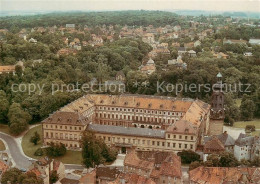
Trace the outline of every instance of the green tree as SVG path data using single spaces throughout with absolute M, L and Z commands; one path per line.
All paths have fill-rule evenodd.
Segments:
M 17 135 L 21 133 L 27 129 L 28 127 L 28 123 L 31 119 L 31 117 L 29 113 L 23 110 L 19 103 L 14 103 L 10 106 L 9 110 L 8 115 L 10 131 L 12 134 Z
M 46 148 L 46 152 L 47 156 L 52 157 L 57 157 L 65 155 L 67 150 L 66 149 L 65 145 L 61 143 L 59 144 L 54 144 L 52 141 L 49 146 L 49 147 Z
M 200 159 L 200 155 L 191 150 L 182 150 L 182 151 L 177 154 L 177 155 L 181 157 L 181 160 L 183 164 L 190 164 L 192 162 L 199 161 Z
M 246 100 L 242 100 L 240 108 L 241 114 L 241 118 L 244 120 L 252 120 L 254 116 L 255 109 L 255 105 L 253 101 L 249 99 L 244 99 Z
M 50 184 L 56 183 L 59 179 L 59 176 L 56 170 L 52 170 L 54 171 L 51 171 L 49 179 Z
M 93 133 L 89 132 L 85 133 L 84 134 L 82 140 L 82 151 L 83 163 L 87 168 L 91 167 L 95 167 L 95 166 L 105 162 L 111 162 L 115 160 L 116 158 L 117 152 L 114 150 L 107 147 L 107 146 L 102 139 L 97 139 L 94 135 Z
M 220 167 L 235 167 L 239 164 L 237 160 L 232 153 L 226 152 L 224 152 L 220 154 L 220 158 L 219 161 Z
M 0 90 L 0 122 L 6 122 L 7 120 L 7 115 L 9 107 L 9 102 L 7 98 L 6 93 L 2 90 Z
M 19 177 L 22 173 L 19 169 L 15 168 L 12 168 L 8 170 L 2 174 L 1 181 L 2 184 L 8 184 L 9 181 L 12 184 L 17 184 L 18 182 Z
M 35 145 L 39 144 L 38 143 L 39 140 L 40 142 L 40 136 L 38 132 L 36 131 L 35 131 L 33 136 L 30 138 L 30 142 L 31 142 Z

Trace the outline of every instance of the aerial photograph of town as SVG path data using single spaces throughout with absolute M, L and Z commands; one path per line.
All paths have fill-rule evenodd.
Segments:
M 260 0 L 0 0 L 0 184 L 260 184 Z

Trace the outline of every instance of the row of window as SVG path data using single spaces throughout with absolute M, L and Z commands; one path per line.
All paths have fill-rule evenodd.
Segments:
M 79 140 L 81 139 L 81 135 L 79 136 L 76 134 L 61 133 L 45 132 L 45 138 L 53 138 L 60 139 L 75 140 Z
M 133 144 L 139 146 L 144 145 L 161 147 L 174 148 L 178 148 L 193 149 L 193 144 L 179 143 L 173 143 L 167 142 L 167 146 L 164 141 L 145 140 L 141 139 L 125 138 L 106 136 L 97 136 L 95 137 L 102 138 L 105 142 L 112 143 L 118 143 L 129 144 Z
M 44 128 L 56 129 L 63 130 L 72 130 L 79 131 L 83 130 L 83 128 L 79 126 L 73 126 L 59 125 L 50 125 L 46 124 L 42 126 L 44 126 Z
M 81 148 L 81 145 L 79 144 L 73 143 L 75 144 L 69 143 L 65 143 L 65 146 L 69 148 Z M 47 146 L 48 145 L 52 142 L 46 142 Z
M 171 134 L 167 134 L 167 138 L 169 139 L 174 138 L 172 139 L 176 139 L 177 137 L 177 135 Z M 179 135 L 178 138 L 180 139 L 188 140 L 188 138 L 189 136 L 187 136 Z M 195 139 L 194 138 L 193 136 L 190 136 L 190 141 L 191 140 Z
M 164 111 L 152 110 L 140 109 L 126 108 L 114 107 L 110 107 L 100 106 L 96 109 L 101 110 L 115 111 L 119 112 L 117 111 L 124 112 L 135 112 L 139 113 L 158 114 L 178 116 L 182 116 L 182 112 L 174 112 Z
M 110 118 L 114 119 L 118 119 L 137 121 L 146 121 L 144 122 L 148 121 L 153 122 L 165 123 L 169 123 L 169 124 L 173 123 L 179 119 L 166 119 L 163 117 L 159 118 L 155 117 L 148 117 L 138 116 L 122 115 L 115 114 L 97 113 L 97 118 L 105 118 L 110 119 Z

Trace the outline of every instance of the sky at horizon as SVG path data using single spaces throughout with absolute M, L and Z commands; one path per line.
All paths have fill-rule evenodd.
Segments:
M 260 0 L 0 0 L 0 10 L 3 11 L 58 11 L 64 11 L 83 10 L 87 11 L 104 10 L 142 10 L 140 9 L 149 10 L 195 10 L 218 11 L 233 11 L 256 12 L 260 12 Z

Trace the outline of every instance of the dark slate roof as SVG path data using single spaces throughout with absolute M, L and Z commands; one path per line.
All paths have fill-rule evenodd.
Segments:
M 254 142 L 254 137 L 252 136 L 248 136 L 245 134 L 240 133 L 239 137 L 238 138 L 235 142 L 235 145 L 240 146 L 247 146 L 245 145 L 249 146 L 252 146 Z
M 179 46 L 178 51 L 186 51 L 186 48 L 184 47 L 180 47 Z
M 112 181 L 116 179 L 120 173 L 120 172 L 117 168 L 103 167 L 98 167 L 96 173 L 97 178 L 102 179 L 108 180 Z
M 90 131 L 98 132 L 103 133 L 107 133 L 111 134 L 135 136 L 147 137 L 164 138 L 165 136 L 165 131 L 163 130 L 158 130 L 143 128 L 124 127 L 120 126 L 103 125 L 93 124 L 89 124 L 87 129 Z
M 224 146 L 231 146 L 235 144 L 235 140 L 229 135 L 227 133 L 224 133 L 217 135 L 217 137 L 221 142 Z M 212 139 L 214 137 L 212 136 L 210 137 L 204 137 L 204 143 L 206 143 Z

